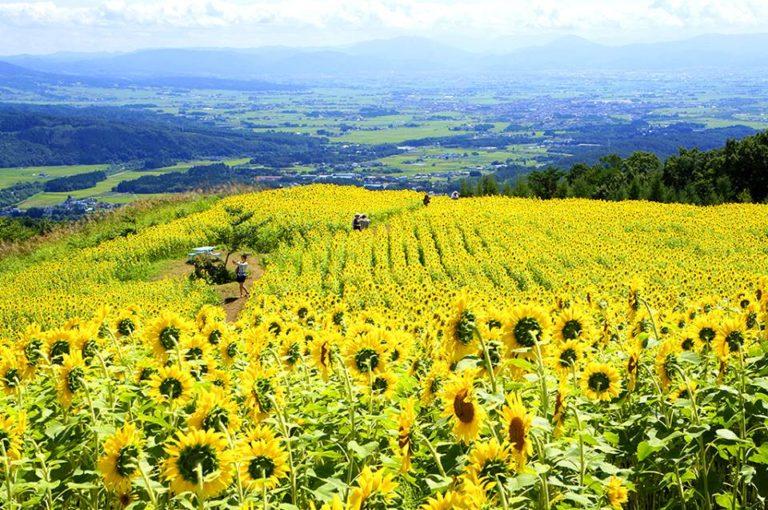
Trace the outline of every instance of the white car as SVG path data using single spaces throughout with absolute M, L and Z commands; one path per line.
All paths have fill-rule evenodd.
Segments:
M 195 261 L 199 256 L 205 256 L 217 259 L 221 257 L 221 253 L 217 251 L 217 247 L 213 246 L 205 246 L 203 247 L 198 247 L 193 249 L 188 255 L 187 261 L 191 263 Z

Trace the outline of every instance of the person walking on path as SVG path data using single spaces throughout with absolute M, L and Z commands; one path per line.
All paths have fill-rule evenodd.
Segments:
M 250 294 L 245 286 L 245 282 L 247 278 L 248 270 L 247 254 L 242 254 L 240 262 L 236 260 L 232 262 L 237 266 L 235 272 L 236 280 L 239 285 L 240 294 L 240 298 L 244 297 L 244 295 L 249 298 Z

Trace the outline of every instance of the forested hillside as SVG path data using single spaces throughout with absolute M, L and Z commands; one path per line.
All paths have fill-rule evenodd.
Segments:
M 200 122 L 141 109 L 106 107 L 79 108 L 66 106 L 0 104 L 0 167 L 111 163 L 142 160 L 188 160 L 230 156 L 252 156 L 255 163 L 267 166 L 287 166 L 294 163 L 314 163 L 359 160 L 389 155 L 398 152 L 393 146 L 382 146 L 362 149 L 356 145 L 335 145 L 323 138 L 284 132 L 276 133 L 256 133 L 212 126 Z

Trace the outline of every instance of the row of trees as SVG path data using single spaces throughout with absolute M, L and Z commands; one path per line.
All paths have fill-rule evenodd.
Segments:
M 551 167 L 536 171 L 500 186 L 492 176 L 485 176 L 476 182 L 462 181 L 460 192 L 462 196 L 505 194 L 515 196 L 533 196 L 546 199 L 554 198 L 577 197 L 610 200 L 648 200 L 662 202 L 677 202 L 707 205 L 731 202 L 768 202 L 768 131 L 740 140 L 729 140 L 723 148 L 709 151 L 694 149 L 680 149 L 679 153 L 662 162 L 655 154 L 637 151 L 626 159 L 616 155 L 604 156 L 596 165 L 575 164 L 568 170 Z
M 99 182 L 106 180 L 108 175 L 103 171 L 94 171 L 56 178 L 45 182 L 44 187 L 44 191 L 49 192 L 66 192 L 94 187 Z

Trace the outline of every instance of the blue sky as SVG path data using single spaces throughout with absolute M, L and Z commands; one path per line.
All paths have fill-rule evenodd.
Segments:
M 768 0 L 356 0 L 0 0 L 0 54 L 47 53 L 61 51 L 125 51 L 147 47 L 252 47 L 268 45 L 313 46 L 347 44 L 355 41 L 402 36 L 423 36 L 472 49 L 504 50 L 553 38 L 559 35 L 574 34 L 608 44 L 676 39 L 706 33 L 747 33 L 768 31 Z

